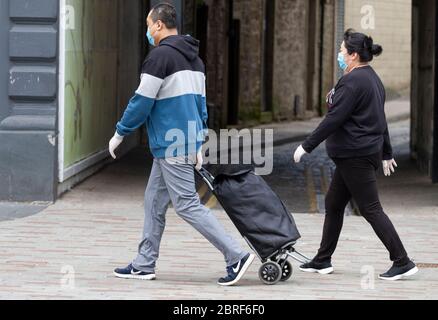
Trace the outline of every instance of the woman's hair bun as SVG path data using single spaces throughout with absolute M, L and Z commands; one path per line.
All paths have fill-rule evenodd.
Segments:
M 371 36 L 365 36 L 364 43 L 364 45 L 365 49 L 369 50 L 369 51 L 373 56 L 377 56 L 381 54 L 383 51 L 383 47 L 377 44 L 374 44 L 374 42 Z
M 371 51 L 370 51 L 373 56 L 379 56 L 383 51 L 383 50 L 382 46 L 381 46 L 377 44 L 373 44 L 371 48 Z

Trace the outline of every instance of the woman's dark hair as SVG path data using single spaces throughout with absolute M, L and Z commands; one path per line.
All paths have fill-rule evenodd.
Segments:
M 383 48 L 379 45 L 374 43 L 372 37 L 371 37 L 359 32 L 357 32 L 353 29 L 348 29 L 344 35 L 344 43 L 347 50 L 350 55 L 356 52 L 359 56 L 361 62 L 368 62 L 372 61 L 374 56 L 379 56 L 383 52 Z

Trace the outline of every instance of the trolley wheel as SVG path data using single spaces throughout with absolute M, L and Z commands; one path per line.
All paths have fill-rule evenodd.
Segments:
M 282 266 L 282 274 L 280 282 L 281 281 L 285 281 L 289 280 L 292 275 L 293 271 L 293 268 L 291 264 L 288 260 L 280 260 L 279 263 L 280 266 Z
M 281 280 L 282 272 L 281 266 L 277 263 L 272 261 L 268 261 L 268 262 L 263 263 L 259 270 L 259 277 L 261 281 L 265 284 L 269 285 L 273 285 L 277 283 Z

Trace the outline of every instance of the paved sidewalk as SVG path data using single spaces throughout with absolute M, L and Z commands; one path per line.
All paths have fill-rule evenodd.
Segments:
M 140 235 L 143 215 L 141 194 L 117 193 L 117 189 L 128 189 L 121 184 L 112 186 L 115 181 L 105 179 L 91 179 L 41 214 L 20 220 L 2 223 L 0 239 L 0 298 L 5 299 L 183 299 L 432 299 L 438 298 L 438 271 L 426 265 L 415 278 L 401 282 L 383 282 L 375 278 L 389 267 L 387 253 L 371 229 L 361 217 L 347 216 L 339 247 L 334 258 L 335 274 L 326 276 L 307 274 L 296 271 L 290 281 L 274 286 L 263 286 L 256 275 L 260 262 L 256 261 L 238 287 L 222 288 L 214 283 L 225 272 L 221 255 L 198 234 L 176 216 L 173 210 L 169 210 L 167 227 L 163 240 L 157 281 L 147 282 L 115 279 L 110 272 L 114 267 L 123 266 L 134 257 Z M 420 263 L 436 263 L 438 255 L 438 211 L 426 211 L 413 214 L 391 214 L 392 219 L 413 258 Z M 321 215 L 294 214 L 303 238 L 297 243 L 297 249 L 310 256 L 314 253 L 319 243 L 323 220 Z M 216 215 L 235 237 L 241 239 L 222 211 L 215 211 Z M 362 272 L 371 272 L 372 282 Z M 120 181 L 126 177 L 112 177 Z M 112 176 L 108 171 L 107 178 Z

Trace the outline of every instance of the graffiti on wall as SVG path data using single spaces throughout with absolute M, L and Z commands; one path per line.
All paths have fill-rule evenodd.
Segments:
M 66 0 L 66 7 L 69 13 L 66 17 L 65 40 L 66 44 L 65 57 L 65 81 L 64 154 L 64 169 L 106 148 L 108 139 L 113 133 L 116 120 L 117 100 L 118 21 L 118 1 L 106 0 Z

